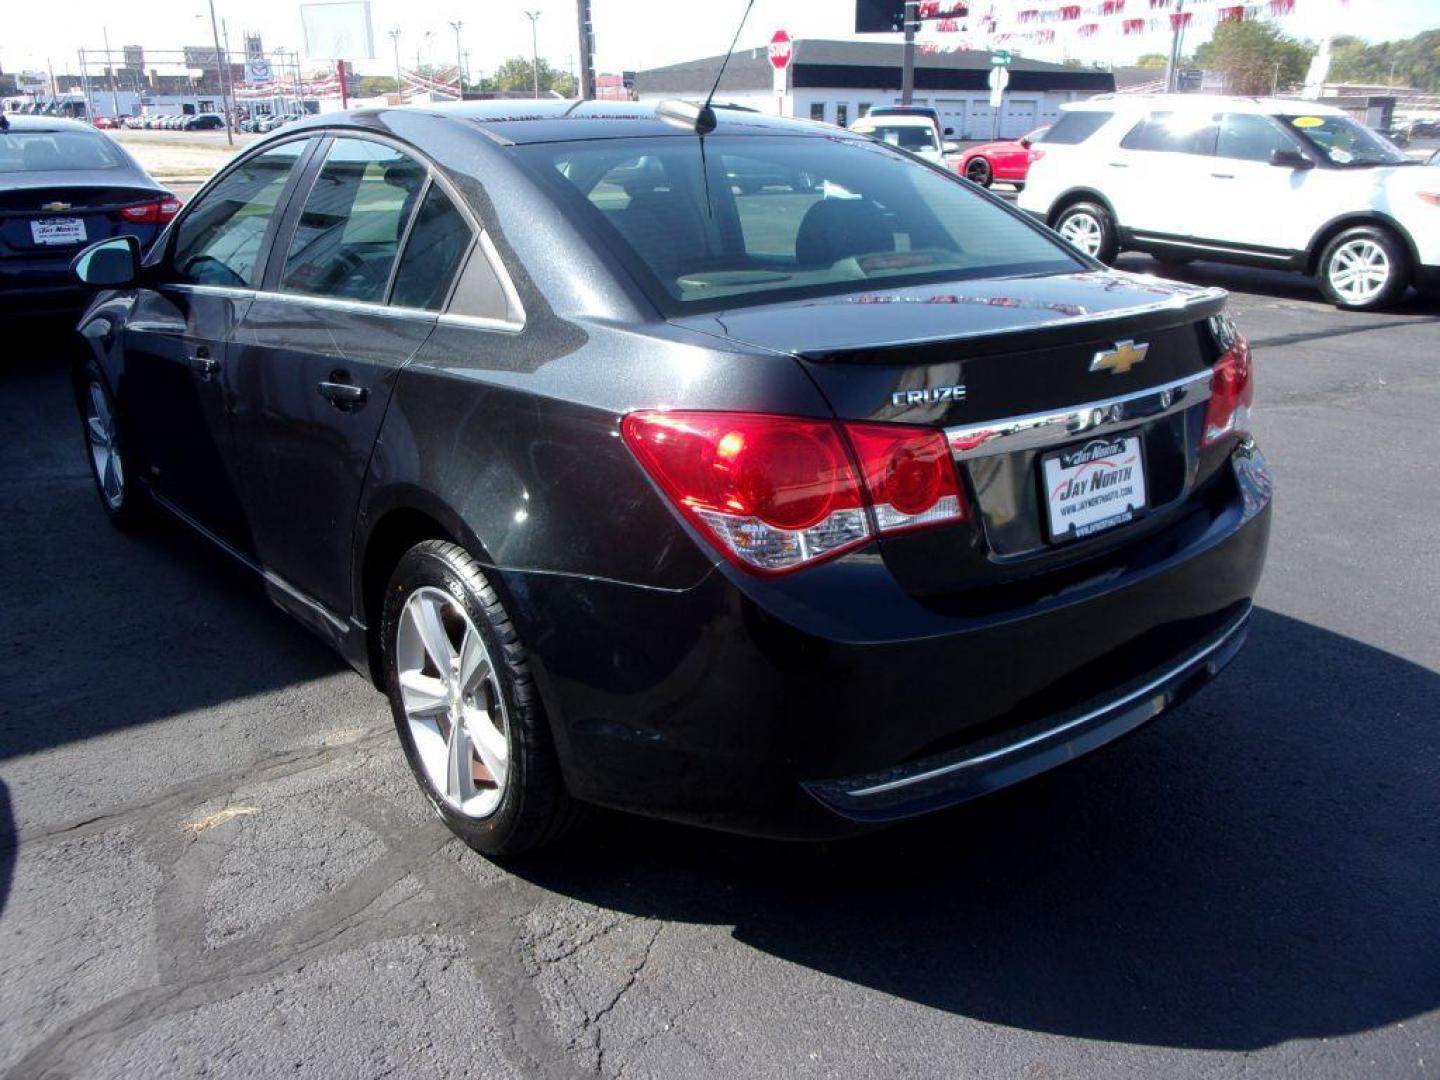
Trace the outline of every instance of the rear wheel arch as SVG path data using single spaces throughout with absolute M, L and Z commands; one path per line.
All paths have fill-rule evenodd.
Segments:
M 1112 203 L 1103 195 L 1092 188 L 1073 188 L 1064 192 L 1054 200 L 1046 216 L 1046 226 L 1053 227 L 1065 210 L 1078 203 L 1085 202 L 1094 202 L 1103 207 L 1117 227 L 1121 224 Z

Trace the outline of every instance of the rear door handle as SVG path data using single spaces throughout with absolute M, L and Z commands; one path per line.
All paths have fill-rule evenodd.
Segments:
M 193 355 L 189 356 L 189 364 L 192 370 L 203 380 L 210 380 L 219 371 L 219 362 L 210 356 L 208 348 L 204 346 L 199 346 Z
M 1235 174 L 1212 172 L 1210 175 L 1214 178 L 1227 179 L 1235 179 Z
M 368 389 L 349 382 L 337 381 L 323 381 L 318 384 L 319 393 L 337 407 L 343 409 L 356 409 L 364 405 L 368 397 Z
M 1129 167 L 1128 163 L 1118 162 L 1110 162 L 1108 166 L 1115 168 L 1127 168 Z

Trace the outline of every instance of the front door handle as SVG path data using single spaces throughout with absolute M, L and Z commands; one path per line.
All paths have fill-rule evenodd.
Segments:
M 362 407 L 368 399 L 368 389 L 349 382 L 328 380 L 318 383 L 319 393 L 337 407 L 343 410 L 353 410 Z
M 204 346 L 199 346 L 193 355 L 189 356 L 189 364 L 192 370 L 203 380 L 209 381 L 219 370 L 219 362 L 210 356 L 208 348 Z
M 1214 178 L 1225 179 L 1235 179 L 1235 174 L 1212 172 L 1210 175 Z
M 1118 162 L 1110 162 L 1108 166 L 1115 168 L 1127 168 L 1129 167 L 1128 163 Z

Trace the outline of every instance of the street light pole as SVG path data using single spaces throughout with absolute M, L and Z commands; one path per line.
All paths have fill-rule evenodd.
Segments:
M 398 49 L 398 42 L 402 32 L 398 29 L 392 29 L 387 32 L 392 40 L 394 58 L 396 89 L 397 97 L 400 103 L 404 103 L 403 83 L 401 77 L 401 68 Z
M 461 40 L 461 29 L 464 23 L 458 19 L 449 23 L 455 33 L 457 54 L 457 100 L 463 101 L 464 87 L 464 73 L 463 56 Z
M 227 141 L 230 146 L 234 145 L 233 127 L 231 117 L 231 107 L 226 89 L 226 81 L 224 75 L 224 68 L 228 62 L 221 52 L 220 34 L 214 6 L 214 0 L 209 0 L 209 10 L 212 27 L 213 44 L 217 61 L 217 75 L 219 79 L 222 98 L 226 113 L 226 125 Z
M 532 56 L 533 78 L 533 97 L 539 99 L 539 89 L 538 45 L 537 32 L 537 23 L 542 11 L 525 11 L 526 16 L 532 21 Z

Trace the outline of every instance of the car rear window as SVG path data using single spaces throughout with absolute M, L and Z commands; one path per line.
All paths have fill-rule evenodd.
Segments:
M 89 170 L 123 168 L 126 163 L 124 156 L 106 136 L 83 131 L 58 130 L 52 131 L 22 131 L 12 130 L 0 134 L 0 173 Z
M 934 125 L 901 125 L 876 123 L 857 130 L 857 133 L 867 134 L 883 142 L 913 152 L 937 149 L 937 144 Z
M 1115 115 L 1109 111 L 1064 111 L 1054 125 L 1045 133 L 1043 141 L 1048 144 L 1073 145 L 1083 143 Z
M 1084 265 L 1064 246 L 954 177 L 883 145 L 844 137 L 746 136 L 676 137 L 524 145 L 515 149 L 535 175 L 607 243 L 663 312 L 679 312 L 952 279 L 1075 271 Z

